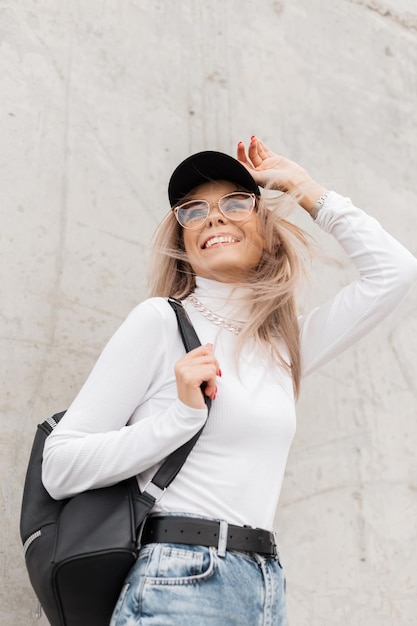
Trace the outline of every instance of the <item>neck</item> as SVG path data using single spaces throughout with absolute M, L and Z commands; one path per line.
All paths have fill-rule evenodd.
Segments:
M 215 313 L 224 317 L 237 321 L 245 321 L 249 316 L 249 308 L 247 304 L 250 297 L 250 289 L 231 283 L 225 283 L 202 277 L 196 277 L 196 288 L 194 293 L 201 303 Z

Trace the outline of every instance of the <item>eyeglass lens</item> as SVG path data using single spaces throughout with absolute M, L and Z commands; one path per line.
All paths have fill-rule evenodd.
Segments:
M 250 214 L 254 207 L 254 195 L 246 192 L 235 192 L 221 197 L 217 203 L 221 212 L 229 219 L 233 221 L 237 221 L 242 220 Z M 186 228 L 196 228 L 202 225 L 207 218 L 211 207 L 209 202 L 205 200 L 192 200 L 177 207 L 176 212 L 177 219 L 182 226 Z

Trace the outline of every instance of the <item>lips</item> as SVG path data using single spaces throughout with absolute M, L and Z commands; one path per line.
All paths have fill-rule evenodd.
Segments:
M 227 245 L 232 244 L 239 243 L 240 239 L 232 235 L 228 234 L 216 234 L 218 235 L 213 235 L 206 239 L 202 245 L 202 249 L 208 249 L 214 246 L 219 245 Z

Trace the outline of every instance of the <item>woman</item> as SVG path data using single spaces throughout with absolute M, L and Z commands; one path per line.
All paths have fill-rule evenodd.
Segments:
M 370 330 L 395 307 L 417 277 L 417 260 L 375 222 L 348 200 L 314 182 L 300 166 L 271 152 L 258 138 L 252 137 L 248 150 L 239 142 L 236 160 L 217 152 L 197 153 L 179 165 L 170 179 L 169 194 L 172 209 L 156 236 L 152 296 L 134 310 L 112 338 L 64 418 L 47 440 L 43 465 L 43 482 L 52 496 L 58 499 L 137 475 L 142 489 L 163 459 L 206 425 L 190 456 L 144 526 L 139 559 L 131 571 L 113 615 L 112 625 L 213 626 L 272 624 L 285 625 L 285 583 L 273 532 L 273 522 L 289 448 L 295 429 L 295 401 L 302 377 L 324 364 Z M 306 235 L 267 207 L 258 185 L 277 189 L 296 199 L 322 229 L 334 235 L 359 270 L 360 278 L 304 318 L 297 319 L 293 292 L 302 274 L 309 245 Z M 165 298 L 170 294 L 182 299 L 203 345 L 184 356 L 175 318 Z M 213 401 L 209 419 L 200 386 L 205 381 L 205 392 Z

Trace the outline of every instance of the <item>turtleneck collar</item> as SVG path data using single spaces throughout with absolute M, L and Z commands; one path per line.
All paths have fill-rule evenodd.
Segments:
M 249 317 L 249 312 L 245 303 L 245 299 L 250 293 L 249 288 L 239 287 L 232 283 L 225 283 L 197 276 L 196 279 L 196 288 L 194 292 L 195 296 L 212 312 L 227 318 L 241 321 L 245 321 Z

